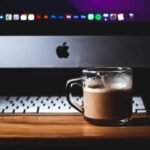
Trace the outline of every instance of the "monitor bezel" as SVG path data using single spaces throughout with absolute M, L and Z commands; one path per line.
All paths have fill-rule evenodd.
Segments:
M 0 35 L 89 35 L 87 36 L 92 35 L 150 35 L 150 23 L 127 23 L 123 22 L 119 23 L 101 23 L 81 22 L 62 22 L 56 21 L 58 22 L 6 22 L 0 23 Z

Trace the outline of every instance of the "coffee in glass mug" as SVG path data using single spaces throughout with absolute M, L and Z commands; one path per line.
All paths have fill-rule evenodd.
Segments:
M 133 83 L 132 78 L 132 70 L 131 68 L 121 67 L 108 67 L 106 68 L 95 68 L 85 69 L 82 71 L 82 75 L 80 78 L 68 80 L 66 85 L 67 89 L 67 99 L 70 105 L 74 107 L 76 109 L 83 114 L 84 118 L 90 123 L 92 124 L 103 125 L 123 125 L 128 124 L 132 114 L 132 87 Z M 83 95 L 83 106 L 81 106 L 76 102 L 74 100 L 71 93 L 72 93 L 72 87 L 76 85 L 82 87 Z

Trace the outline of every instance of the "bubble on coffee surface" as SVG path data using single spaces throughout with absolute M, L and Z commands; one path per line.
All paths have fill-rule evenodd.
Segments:
M 105 88 L 105 87 L 101 79 L 95 79 L 97 78 L 93 79 L 95 78 L 90 78 L 86 80 L 86 87 L 94 89 L 98 89 L 97 88 L 101 89 Z

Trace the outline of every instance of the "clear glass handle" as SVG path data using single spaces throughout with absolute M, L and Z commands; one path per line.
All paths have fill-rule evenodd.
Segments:
M 84 112 L 84 111 L 83 107 L 77 104 L 73 98 L 71 93 L 72 89 L 74 86 L 78 86 L 82 88 L 81 82 L 82 80 L 82 78 L 78 78 L 74 79 L 68 80 L 66 85 L 67 91 L 67 99 L 70 105 L 77 110 L 82 113 Z

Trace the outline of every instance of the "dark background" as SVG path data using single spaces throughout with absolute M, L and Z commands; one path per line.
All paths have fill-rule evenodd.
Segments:
M 80 13 L 78 10 L 73 7 L 65 0 L 1 0 L 0 3 L 0 11 L 6 13 L 10 12 L 13 13 L 28 13 L 32 12 L 39 13 L 56 13 L 54 14 L 60 13 L 60 14 L 68 12 L 76 12 Z

